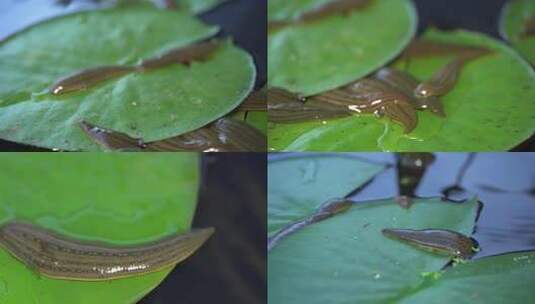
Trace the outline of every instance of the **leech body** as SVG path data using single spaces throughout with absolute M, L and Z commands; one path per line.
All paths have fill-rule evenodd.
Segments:
M 412 42 L 403 53 L 403 57 L 416 58 L 444 56 L 449 56 L 453 55 L 458 56 L 467 56 L 478 57 L 492 52 L 489 49 L 481 47 L 462 44 L 440 42 L 426 39 L 420 39 Z
M 29 267 L 48 277 L 61 279 L 93 281 L 108 280 L 138 275 L 157 271 L 176 264 L 182 261 L 194 253 L 214 232 L 214 228 L 195 229 L 187 233 L 170 236 L 161 240 L 137 246 L 115 246 L 103 244 L 77 241 L 28 223 L 16 222 L 10 222 L 0 227 L 0 245 L 10 253 Z
M 387 83 L 391 86 L 403 91 L 408 96 L 413 96 L 413 92 L 419 86 L 419 81 L 411 75 L 402 71 L 391 68 L 383 68 L 376 73 L 374 77 Z M 442 103 L 442 102 L 438 97 L 434 96 L 425 97 L 421 98 L 414 96 L 413 100 L 415 107 L 421 110 L 429 109 L 434 114 L 440 117 L 446 117 Z
M 58 80 L 51 86 L 49 90 L 51 94 L 58 95 L 76 91 L 85 90 L 98 84 L 106 80 L 117 77 L 122 76 L 135 70 L 135 68 L 126 66 L 102 66 L 98 67 L 81 70 Z
M 269 21 L 268 25 L 268 29 L 272 30 L 287 26 L 293 24 L 301 24 L 314 22 L 322 19 L 329 16 L 339 14 L 348 14 L 354 10 L 362 9 L 368 6 L 373 0 L 334 0 L 304 13 L 298 18 L 294 20 L 289 20 Z
M 240 111 L 267 111 L 267 88 L 263 88 L 252 92 L 240 105 L 238 109 Z
M 382 232 L 385 236 L 403 241 L 407 243 L 425 250 L 466 259 L 470 257 L 474 254 L 475 242 L 469 237 L 454 231 L 442 229 L 426 229 L 422 230 L 402 229 L 383 229 Z
M 302 229 L 311 224 L 319 222 L 336 215 L 347 211 L 353 206 L 354 202 L 348 199 L 340 198 L 336 198 L 327 201 L 323 203 L 317 208 L 313 214 L 303 219 L 288 225 L 272 236 L 268 238 L 268 242 L 267 246 L 269 251 L 273 249 L 281 240 L 294 233 Z
M 460 72 L 466 61 L 462 58 L 457 58 L 449 63 L 432 75 L 430 79 L 425 81 L 418 85 L 414 92 L 415 96 L 422 98 L 428 98 L 434 96 L 441 96 L 446 94 L 452 90 L 457 82 Z
M 139 138 L 133 138 L 126 134 L 96 126 L 85 121 L 80 122 L 80 126 L 87 136 L 105 149 L 110 150 L 157 151 L 191 151 L 214 152 L 243 151 L 251 151 L 260 152 L 266 150 L 266 136 L 259 131 L 246 123 L 226 118 L 222 118 L 205 127 L 174 137 L 158 141 L 146 142 Z
M 535 16 L 532 17 L 527 19 L 524 23 L 524 29 L 520 36 L 522 38 L 528 38 L 535 35 Z
M 140 63 L 137 67 L 140 71 L 150 70 L 164 67 L 173 64 L 178 64 L 189 65 L 195 61 L 207 61 L 211 56 L 220 46 L 220 42 L 216 40 L 210 40 L 183 47 L 172 49 L 157 57 L 143 60 Z
M 193 45 L 171 50 L 158 57 L 144 60 L 136 67 L 124 66 L 103 66 L 85 69 L 68 76 L 62 78 L 58 80 L 50 87 L 49 92 L 55 95 L 63 94 L 76 91 L 85 90 L 99 84 L 104 81 L 113 78 L 119 77 L 132 72 L 151 70 L 161 68 L 173 64 L 181 64 L 188 65 L 195 61 L 204 61 L 210 58 L 210 56 L 220 45 L 218 41 L 212 40 L 198 43 Z

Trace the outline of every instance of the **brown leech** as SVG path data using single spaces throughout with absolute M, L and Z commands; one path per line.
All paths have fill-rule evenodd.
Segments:
M 374 77 L 387 83 L 391 86 L 403 91 L 408 96 L 413 96 L 413 92 L 419 84 L 419 81 L 411 75 L 399 70 L 391 68 L 383 68 L 376 73 Z M 415 95 L 413 100 L 416 107 L 420 110 L 429 109 L 434 114 L 440 117 L 446 117 L 441 100 L 434 96 L 420 98 Z
M 527 38 L 534 36 L 535 36 L 535 16 L 533 16 L 524 21 L 524 27 L 523 31 L 520 36 L 520 37 L 524 39 Z
M 94 86 L 108 79 L 119 77 L 131 72 L 135 71 L 135 68 L 126 66 L 99 66 L 101 67 L 90 68 L 81 70 L 58 80 L 51 86 L 49 90 L 52 94 L 57 95 L 63 94 L 76 91 L 85 90 Z
M 356 10 L 362 9 L 368 6 L 373 0 L 334 0 L 302 14 L 300 17 L 294 20 L 269 21 L 268 26 L 268 30 L 273 30 L 293 24 L 304 24 L 314 22 L 322 19 L 329 16 L 339 14 L 345 14 L 347 15 Z
M 483 55 L 488 54 L 492 51 L 483 47 L 473 46 L 462 44 L 450 43 L 434 41 L 426 39 L 418 39 L 420 40 L 415 40 L 404 50 L 402 57 L 407 58 L 435 57 L 440 56 L 460 56 L 479 57 Z
M 157 57 L 143 60 L 137 65 L 138 70 L 143 71 L 156 69 L 167 66 L 171 64 L 178 64 L 189 65 L 195 61 L 207 61 L 211 56 L 221 45 L 220 41 L 216 40 L 208 40 L 184 47 L 175 48 L 168 51 Z
M 422 230 L 404 229 L 383 229 L 382 232 L 385 236 L 403 241 L 409 244 L 425 250 L 461 258 L 466 259 L 470 258 L 474 253 L 474 249 L 478 246 L 471 238 L 454 231 L 443 229 L 426 229 Z
M 155 272 L 174 265 L 186 259 L 199 249 L 214 232 L 214 228 L 194 229 L 187 233 L 173 235 L 154 242 L 129 246 L 117 246 L 103 243 L 78 241 L 28 223 L 18 222 L 10 222 L 0 227 L 0 245 L 15 257 L 31 268 L 48 277 L 60 279 L 92 281 L 109 280 Z
M 262 88 L 262 89 L 254 91 L 241 103 L 237 110 L 240 111 L 267 111 L 267 89 L 266 87 Z
M 415 108 L 410 97 L 399 90 L 378 79 L 372 78 L 366 78 L 342 88 L 334 90 L 318 95 L 311 97 L 329 103 L 347 107 L 351 111 L 358 114 L 374 114 L 378 117 L 386 116 L 395 122 L 400 124 L 404 127 L 405 133 L 409 133 L 416 127 L 418 120 Z
M 319 222 L 331 217 L 345 212 L 349 210 L 354 203 L 354 202 L 348 199 L 342 198 L 336 198 L 327 201 L 321 204 L 316 210 L 313 214 L 303 219 L 288 225 L 272 236 L 268 238 L 268 242 L 267 246 L 269 251 L 277 245 L 281 240 L 305 227 L 311 224 Z
M 330 105 L 331 104 L 314 101 L 307 101 L 299 96 L 285 90 L 278 88 L 269 88 L 268 93 L 268 121 L 278 123 L 291 123 L 318 120 L 337 118 L 350 116 L 352 114 L 346 109 Z
M 457 58 L 447 64 L 442 68 L 432 75 L 431 78 L 419 84 L 414 91 L 414 96 L 421 98 L 428 98 L 434 96 L 440 96 L 445 95 L 451 91 L 455 86 L 459 77 L 462 68 L 466 62 L 466 60 L 462 58 Z
M 52 94 L 57 95 L 76 91 L 85 90 L 97 85 L 106 80 L 122 76 L 129 73 L 137 71 L 146 71 L 161 68 L 173 64 L 179 64 L 188 65 L 195 61 L 204 61 L 210 58 L 211 54 L 221 45 L 217 40 L 210 40 L 201 42 L 185 47 L 173 49 L 156 58 L 143 60 L 140 64 L 135 67 L 125 66 L 103 66 L 92 68 L 84 69 L 66 77 L 60 79 L 53 84 L 49 90 Z
M 244 151 L 248 151 L 261 152 L 266 150 L 266 136 L 253 127 L 245 123 L 231 119 L 223 118 L 207 126 L 191 132 L 171 138 L 152 142 L 145 142 L 141 139 L 133 138 L 126 134 L 111 130 L 104 129 L 84 121 L 80 123 L 82 130 L 95 142 L 107 150 L 125 150 L 148 151 L 192 151 L 215 152 Z

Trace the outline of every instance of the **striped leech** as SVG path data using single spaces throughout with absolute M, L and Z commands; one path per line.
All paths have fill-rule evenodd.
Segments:
M 336 215 L 343 213 L 347 211 L 353 206 L 354 202 L 348 199 L 340 198 L 336 198 L 327 201 L 321 204 L 312 215 L 298 221 L 290 224 L 284 227 L 279 231 L 272 236 L 268 238 L 268 252 L 272 250 L 281 240 L 294 233 L 302 229 L 311 224 L 319 222 Z
M 311 23 L 333 15 L 340 15 L 338 14 L 348 15 L 355 10 L 365 9 L 373 0 L 333 0 L 304 13 L 296 19 L 292 20 L 279 20 L 269 21 L 268 26 L 268 30 L 275 30 L 287 26 L 294 24 L 302 24 Z
M 49 90 L 52 94 L 57 95 L 78 91 L 85 90 L 103 82 L 103 81 L 122 76 L 135 71 L 135 67 L 121 66 L 100 66 L 81 70 L 65 77 L 61 78 L 54 83 Z
M 89 89 L 109 79 L 120 77 L 133 72 L 151 70 L 164 67 L 173 64 L 179 64 L 188 65 L 195 61 L 203 61 L 207 60 L 220 44 L 217 40 L 201 41 L 189 46 L 172 49 L 161 55 L 154 58 L 143 60 L 136 67 L 118 65 L 94 67 L 81 70 L 70 75 L 59 79 L 49 88 L 49 92 L 55 95 L 59 95 L 67 93 Z
M 317 120 L 321 120 L 345 117 L 351 116 L 351 112 L 344 108 L 339 107 L 326 103 L 315 101 L 314 100 L 308 101 L 304 98 L 280 88 L 273 88 L 268 88 L 268 121 L 278 123 L 292 123 Z
M 151 142 L 145 142 L 141 139 L 132 137 L 126 134 L 97 126 L 86 121 L 80 122 L 80 126 L 84 133 L 93 141 L 98 144 L 106 150 L 135 151 L 192 151 L 215 152 L 242 151 L 249 151 L 260 152 L 266 150 L 266 140 L 265 135 L 253 127 L 243 122 L 227 118 L 222 118 L 203 128 L 170 138 Z
M 263 111 L 261 112 L 267 111 L 267 97 L 268 91 L 266 87 L 264 87 L 259 90 L 254 91 L 250 94 L 247 97 L 240 105 L 237 110 L 240 111 Z
M 520 37 L 524 39 L 527 38 L 534 36 L 535 36 L 535 16 L 533 16 L 525 20 L 524 24 L 524 28 L 520 36 Z
M 405 72 L 391 68 L 383 68 L 376 73 L 374 77 L 389 84 L 389 85 L 403 91 L 408 96 L 413 97 L 413 103 L 417 109 L 422 110 L 428 109 L 434 114 L 440 117 L 446 117 L 441 100 L 437 97 L 433 96 L 427 97 L 423 97 L 413 96 L 413 92 L 419 84 L 419 81 L 411 75 Z
M 428 109 L 434 114 L 440 117 L 446 117 L 441 101 L 438 96 L 444 95 L 452 90 L 465 63 L 490 53 L 489 49 L 478 47 L 421 40 L 413 42 L 405 54 L 409 56 L 426 56 L 447 55 L 456 54 L 457 58 L 435 73 L 431 79 L 420 83 L 417 79 L 407 73 L 390 68 L 383 68 L 372 76 L 324 93 L 303 98 L 279 88 L 270 88 L 268 92 L 268 99 L 269 121 L 279 123 L 293 123 L 314 120 L 321 120 L 344 117 L 354 114 L 374 114 L 378 117 L 386 116 L 393 121 L 402 125 L 405 133 L 410 133 L 417 126 L 418 118 L 416 111 Z
M 460 233 L 454 231 L 443 229 L 425 229 L 421 230 L 405 229 L 383 229 L 382 232 L 387 237 L 400 240 L 418 248 L 444 255 L 456 257 L 463 259 L 468 259 L 474 254 L 478 244 L 471 238 Z
M 214 232 L 213 228 L 194 229 L 187 233 L 173 235 L 154 242 L 129 246 L 117 246 L 103 243 L 78 241 L 29 223 L 15 221 L 6 223 L 0 227 L 0 246 L 4 248 L 11 254 L 30 268 L 36 270 L 45 276 L 58 279 L 92 281 L 109 280 L 140 275 L 157 271 L 177 264 L 190 256 L 199 249 Z

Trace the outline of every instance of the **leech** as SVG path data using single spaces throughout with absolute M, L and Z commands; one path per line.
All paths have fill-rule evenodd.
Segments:
M 533 16 L 525 21 L 524 23 L 524 27 L 523 31 L 520 36 L 520 37 L 524 39 L 527 38 L 534 36 L 535 36 L 535 16 Z
M 403 209 L 408 209 L 412 206 L 413 202 L 412 198 L 408 196 L 402 195 L 398 196 L 396 196 L 394 200 L 401 206 L 399 207 L 405 208 Z
M 241 103 L 237 110 L 240 111 L 267 111 L 267 88 L 263 87 L 265 88 L 259 89 L 261 90 L 254 91 Z
M 345 212 L 349 210 L 354 203 L 355 202 L 348 199 L 340 198 L 336 198 L 327 201 L 323 203 L 316 209 L 315 213 L 305 218 L 294 223 L 289 224 L 276 233 L 272 237 L 268 238 L 268 252 L 276 246 L 281 240 L 294 233 L 302 229 L 311 224 L 319 222 L 331 217 Z
M 119 77 L 132 72 L 135 71 L 135 68 L 126 66 L 99 66 L 101 67 L 90 68 L 81 70 L 58 80 L 50 87 L 49 92 L 55 95 L 63 94 L 75 91 L 85 90 L 97 85 L 106 80 L 113 78 Z
M 137 138 L 133 138 L 126 134 L 115 131 L 102 128 L 84 121 L 80 123 L 82 129 L 90 139 L 107 150 L 158 151 L 191 151 L 214 152 L 247 151 L 261 152 L 266 150 L 266 136 L 253 127 L 243 122 L 226 118 L 222 118 L 208 126 L 174 137 L 162 140 L 150 142 L 145 142 L 141 139 Z
M 157 271 L 177 264 L 186 259 L 199 249 L 214 232 L 214 228 L 194 229 L 187 233 L 173 235 L 157 241 L 133 246 L 117 246 L 103 243 L 78 241 L 28 223 L 18 222 L 10 222 L 0 227 L 0 245 L 15 257 L 29 267 L 50 278 L 73 280 L 94 281 L 109 280 L 140 275 Z
M 354 11 L 366 8 L 373 0 L 334 0 L 311 10 L 303 14 L 298 18 L 294 20 L 269 21 L 268 26 L 268 30 L 273 30 L 293 24 L 301 24 L 314 22 L 333 15 L 342 14 L 347 15 Z
M 210 40 L 183 47 L 172 49 L 157 57 L 143 60 L 138 64 L 137 69 L 140 71 L 146 71 L 161 68 L 173 64 L 189 65 L 193 62 L 198 61 L 205 61 L 211 58 L 211 55 L 220 47 L 221 43 L 217 40 Z
M 434 96 L 440 96 L 445 95 L 451 91 L 455 86 L 459 77 L 460 72 L 462 68 L 466 62 L 464 58 L 457 58 L 449 63 L 432 75 L 430 79 L 425 81 L 418 85 L 414 91 L 414 96 L 421 98 L 428 98 Z
M 141 139 L 132 138 L 126 134 L 102 128 L 90 123 L 86 121 L 81 121 L 80 126 L 83 132 L 96 143 L 102 147 L 107 150 L 118 150 L 139 151 L 145 147 L 145 146 Z
M 477 247 L 476 243 L 469 237 L 454 231 L 442 229 L 426 229 L 422 230 L 404 229 L 383 229 L 382 232 L 385 236 L 396 239 L 425 250 L 445 255 L 467 259 L 471 257 L 474 253 L 473 248 Z
M 407 58 L 419 57 L 424 57 L 451 56 L 451 55 L 458 56 L 466 56 L 479 57 L 492 52 L 487 48 L 462 44 L 450 43 L 434 41 L 426 39 L 418 39 L 420 40 L 415 40 L 404 50 L 402 57 Z
M 399 70 L 391 68 L 383 68 L 376 73 L 374 77 L 385 82 L 391 86 L 403 92 L 408 96 L 414 97 L 413 102 L 416 108 L 420 110 L 429 109 L 434 114 L 440 117 L 446 117 L 442 103 L 442 102 L 438 97 L 434 96 L 420 98 L 416 96 L 413 96 L 413 92 L 419 84 L 419 81 L 411 75 Z
M 137 71 L 146 71 L 161 68 L 173 64 L 178 64 L 189 65 L 195 61 L 204 61 L 209 59 L 212 54 L 221 44 L 216 40 L 211 40 L 198 43 L 193 45 L 171 50 L 156 58 L 143 60 L 137 67 L 121 66 L 103 66 L 85 69 L 68 76 L 60 79 L 53 84 L 49 90 L 50 93 L 57 95 L 76 91 L 85 90 L 97 85 L 106 80 L 122 76 L 129 73 Z

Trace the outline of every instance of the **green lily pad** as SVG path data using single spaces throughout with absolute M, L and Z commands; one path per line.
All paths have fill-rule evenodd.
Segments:
M 184 7 L 189 11 L 195 13 L 203 13 L 214 8 L 215 7 L 228 0 L 174 0 L 176 3 L 182 7 Z
M 270 161 L 268 167 L 268 234 L 272 235 L 288 224 L 312 214 L 319 205 L 332 198 L 343 197 L 368 181 L 385 168 L 385 166 L 360 160 L 348 155 L 312 155 L 307 157 L 291 158 Z
M 524 29 L 524 22 L 529 18 L 535 18 L 535 2 L 531 0 L 517 0 L 513 1 L 509 1 L 503 8 L 500 20 L 500 30 L 502 37 L 510 42 L 531 64 L 535 64 L 535 36 L 523 38 L 521 36 Z
M 267 133 L 267 112 L 251 111 L 247 113 L 246 122 L 247 122 L 261 131 L 265 134 Z
M 0 224 L 14 219 L 28 221 L 80 240 L 102 241 L 118 245 L 136 244 L 162 238 L 168 235 L 189 231 L 196 206 L 199 178 L 198 154 L 183 153 L 177 154 L 66 154 L 1 154 L 0 163 L 4 173 L 0 177 Z M 109 281 L 89 282 L 47 278 L 28 268 L 0 247 L 0 303 L 61 303 L 67 299 L 73 303 L 135 303 L 162 281 L 171 269 L 134 277 Z
M 479 303 L 498 304 L 503 303 L 518 304 L 531 303 L 535 302 L 535 292 L 533 288 L 535 281 L 533 274 L 535 270 L 535 252 L 521 252 L 484 258 L 468 263 L 459 265 L 443 273 L 438 280 L 432 280 L 429 285 L 406 297 L 398 303 L 414 304 L 431 303 L 437 299 L 444 303 L 453 303 L 464 304 Z
M 454 90 L 442 98 L 447 118 L 439 118 L 428 111 L 418 112 L 419 123 L 416 129 L 408 134 L 404 134 L 401 126 L 391 122 L 387 118 L 378 119 L 371 115 L 355 116 L 336 120 L 288 124 L 271 124 L 268 132 L 269 150 L 304 151 L 493 151 L 503 151 L 511 149 L 530 137 L 535 130 L 535 72 L 516 52 L 504 44 L 485 35 L 467 31 L 443 32 L 436 30 L 430 30 L 424 34 L 423 38 L 437 41 L 482 46 L 492 49 L 495 53 L 478 59 L 466 65 Z M 408 72 L 420 79 L 427 79 L 438 69 L 454 58 L 453 56 L 413 58 L 410 62 Z M 395 65 L 399 68 L 403 68 L 407 65 L 401 61 Z
M 78 124 L 81 120 L 149 141 L 154 141 L 179 135 L 199 128 L 230 112 L 245 98 L 252 88 L 255 80 L 255 69 L 251 56 L 227 41 L 208 62 L 193 63 L 190 67 L 175 65 L 145 73 L 132 73 L 125 76 L 107 81 L 100 85 L 85 91 L 55 96 L 48 93 L 47 88 L 59 78 L 82 68 L 119 64 L 136 64 L 140 59 L 154 57 L 169 49 L 187 45 L 214 35 L 219 28 L 203 24 L 185 12 L 179 11 L 157 10 L 147 5 L 130 5 L 109 9 L 72 14 L 42 23 L 21 32 L 0 44 L 0 137 L 7 140 L 43 147 L 67 150 L 95 150 L 100 148 L 88 139 Z
M 415 34 L 417 19 L 412 2 L 407 0 L 374 0 L 369 7 L 354 12 L 347 16 L 330 16 L 322 20 L 310 24 L 289 26 L 270 33 L 268 39 L 268 80 L 269 86 L 279 87 L 307 96 L 333 89 L 360 78 L 389 62 L 403 50 Z M 328 1 L 322 0 L 303 0 L 299 1 L 269 0 L 269 21 L 292 19 L 309 9 Z
M 471 235 L 478 208 L 477 200 L 473 199 L 462 204 L 445 202 L 438 199 L 416 199 L 411 209 L 403 209 L 394 200 L 384 200 L 357 204 L 346 212 L 320 222 L 308 226 L 284 239 L 268 253 L 268 295 L 269 303 L 285 304 L 292 303 L 396 303 L 416 290 L 427 282 L 426 272 L 437 272 L 448 262 L 449 258 L 417 249 L 409 245 L 384 237 L 380 231 L 385 228 L 410 228 L 414 229 L 437 228 L 454 230 L 464 234 Z

